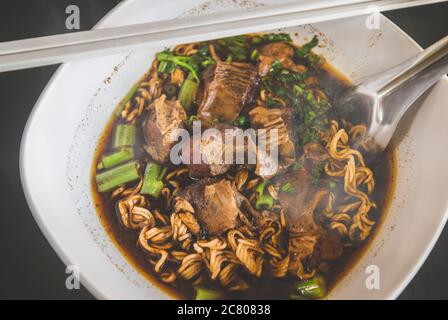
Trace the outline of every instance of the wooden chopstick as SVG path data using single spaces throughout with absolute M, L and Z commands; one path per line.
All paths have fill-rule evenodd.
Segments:
M 111 28 L 21 40 L 0 43 L 0 72 L 15 70 L 65 62 L 73 60 L 134 51 L 152 48 L 160 48 L 172 46 L 176 44 L 208 40 L 247 33 L 260 32 L 299 25 L 353 16 L 368 14 L 368 9 L 374 6 L 379 11 L 384 11 L 439 2 L 444 2 L 448 0 L 308 0 L 288 4 L 257 8 L 235 12 L 231 12 L 155 22 Z

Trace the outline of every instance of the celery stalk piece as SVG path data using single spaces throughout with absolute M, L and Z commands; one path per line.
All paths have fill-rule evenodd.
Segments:
M 147 164 L 144 175 L 142 187 L 140 191 L 141 194 L 150 195 L 155 198 L 158 199 L 162 190 L 164 186 L 164 182 L 162 181 L 167 169 L 154 162 L 151 162 Z
M 179 92 L 179 100 L 181 104 L 185 109 L 187 112 L 190 111 L 191 107 L 193 104 L 199 85 L 199 81 L 193 78 L 193 77 L 190 72 L 190 74 L 184 82 Z
M 116 128 L 115 132 L 114 141 L 114 146 L 113 144 L 114 149 L 119 149 L 129 147 L 133 147 L 135 143 L 136 139 L 136 129 L 134 125 L 128 124 L 119 124 Z
M 110 169 L 116 166 L 124 163 L 134 158 L 134 152 L 133 148 L 124 148 L 120 150 L 110 154 L 106 155 L 103 156 L 97 166 L 97 170 Z
M 138 170 L 138 166 L 137 162 L 129 162 L 106 171 L 100 173 L 95 176 L 95 178 L 99 192 L 106 192 L 111 190 L 115 188 L 137 180 L 140 178 Z

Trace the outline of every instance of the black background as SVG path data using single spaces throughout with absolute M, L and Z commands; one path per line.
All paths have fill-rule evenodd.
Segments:
M 0 299 L 93 299 L 92 295 L 84 289 L 70 291 L 65 288 L 65 267 L 45 239 L 34 220 L 25 201 L 19 177 L 19 149 L 22 132 L 29 114 L 39 95 L 57 67 L 51 66 L 0 74 L 0 215 Z M 81 15 L 81 30 L 89 29 L 112 8 L 120 1 L 116 0 L 1 0 L 0 5 L 0 41 L 4 41 L 69 32 L 65 27 L 65 8 L 71 4 L 79 5 Z M 448 231 L 446 227 L 437 244 L 426 262 L 412 282 L 399 298 L 403 299 L 448 299 Z M 421 45 L 425 47 L 448 34 L 448 3 L 445 3 L 390 12 L 385 14 L 408 33 Z

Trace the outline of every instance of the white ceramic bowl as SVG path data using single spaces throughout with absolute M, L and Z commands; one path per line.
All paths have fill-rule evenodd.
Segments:
M 161 299 L 169 297 L 148 281 L 131 266 L 110 240 L 99 221 L 91 200 L 89 185 L 91 163 L 98 139 L 114 107 L 132 85 L 149 67 L 155 51 L 148 51 L 100 58 L 64 64 L 52 78 L 33 109 L 24 133 L 21 148 L 21 177 L 27 200 L 37 222 L 54 249 L 67 265 L 78 265 L 82 282 L 97 298 L 126 299 Z M 398 173 L 396 190 L 390 210 L 382 227 L 369 250 L 331 293 L 329 299 L 392 299 L 398 296 L 419 269 L 435 243 L 446 221 L 448 200 L 446 184 L 448 180 L 448 149 L 441 147 L 448 136 L 447 82 L 444 78 L 413 109 L 402 129 L 405 134 L 398 147 Z M 365 26 L 365 17 L 358 17 L 293 28 L 299 35 L 297 41 L 302 42 L 317 32 L 325 47 L 317 49 L 341 71 L 353 80 L 386 69 L 421 50 L 416 43 L 391 22 L 382 17 L 380 30 L 368 30 Z M 184 14 L 196 14 L 209 11 L 241 9 L 241 7 L 254 5 L 253 1 L 213 1 L 205 4 L 200 0 L 176 0 L 160 2 L 141 0 L 128 0 L 113 10 L 98 26 L 106 27 L 171 18 Z M 369 265 L 377 265 L 380 271 L 380 290 L 367 290 L 365 284 L 367 275 L 364 268 Z M 279 1 L 271 0 L 257 3 L 271 4 Z

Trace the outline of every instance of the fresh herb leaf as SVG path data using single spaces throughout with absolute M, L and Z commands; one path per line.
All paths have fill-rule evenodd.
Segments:
M 179 56 L 169 51 L 164 51 L 157 54 L 157 58 L 159 62 L 158 72 L 172 72 L 176 66 L 178 66 L 190 72 L 194 79 L 199 80 L 200 71 L 204 68 L 216 62 L 210 57 L 208 47 L 201 47 L 196 54 L 189 56 Z

